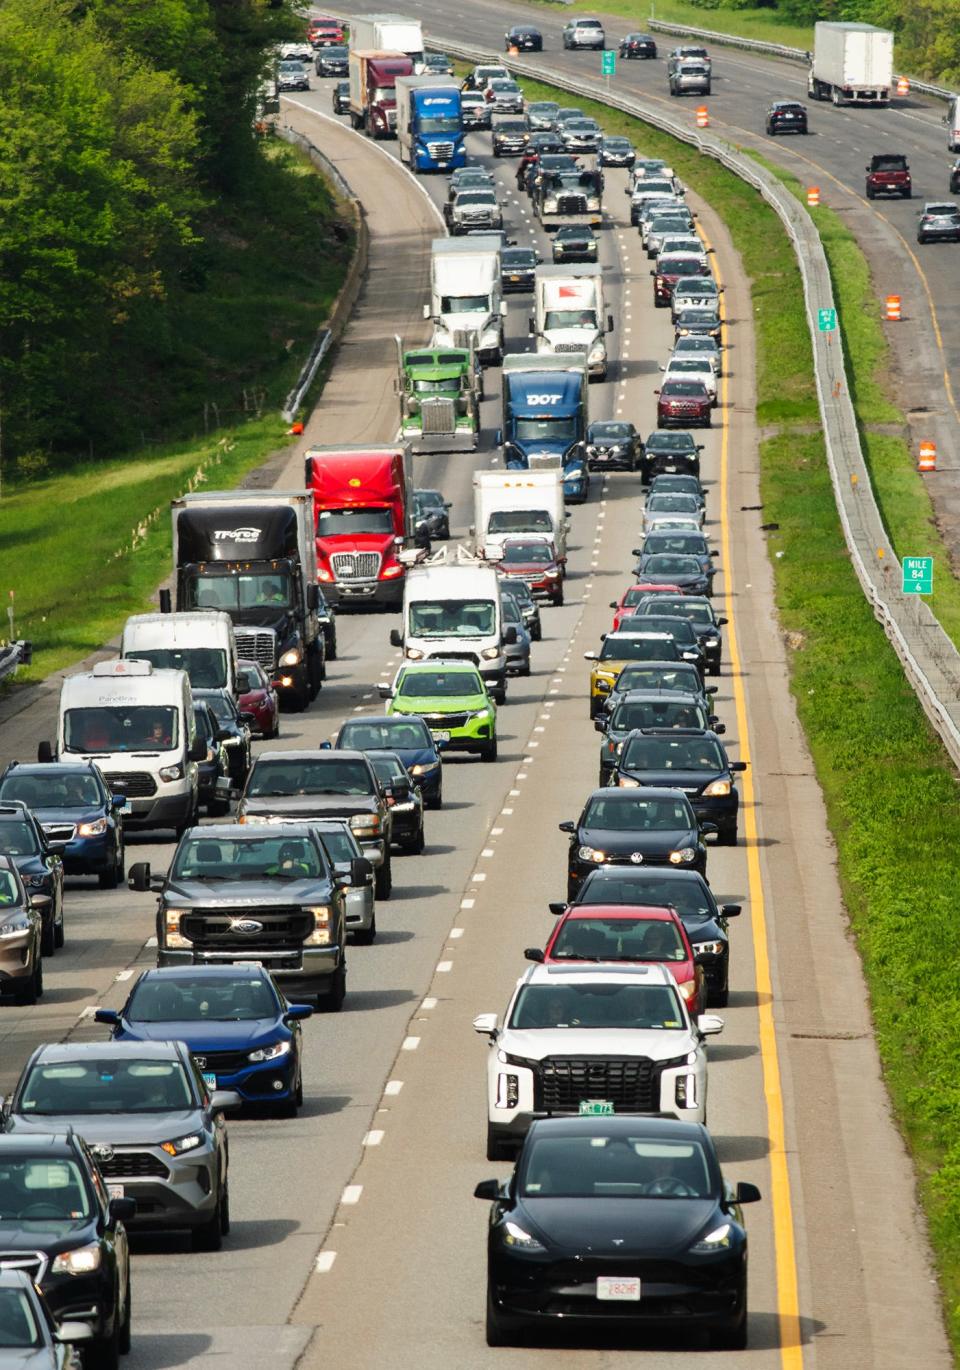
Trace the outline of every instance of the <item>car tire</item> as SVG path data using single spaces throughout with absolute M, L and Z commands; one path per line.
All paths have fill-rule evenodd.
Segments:
M 717 844 L 727 846 L 736 846 L 738 842 L 738 826 L 735 822 L 732 827 L 721 829 L 718 835 Z
M 385 900 L 390 898 L 392 887 L 392 863 L 389 850 L 383 862 L 376 872 L 375 883 L 375 894 L 376 898 Z
M 109 869 L 98 873 L 98 887 L 105 890 L 116 889 L 119 883 L 119 875 L 116 864 Z
M 486 1343 L 489 1347 L 500 1347 L 515 1346 L 521 1342 L 521 1337 L 514 1322 L 505 1320 L 496 1310 L 488 1287 L 486 1302 L 485 1331 Z
M 118 1318 L 115 1316 L 112 1333 L 108 1336 L 95 1339 L 86 1344 L 83 1355 L 84 1370 L 118 1370 L 120 1350 L 120 1331 Z M 116 1293 L 116 1301 L 118 1302 L 120 1294 Z
M 54 924 L 54 935 L 55 945 L 57 949 L 62 948 L 65 941 L 65 928 L 63 911 L 61 907 L 61 917 L 59 923 Z
M 727 969 L 723 986 L 712 999 L 708 1000 L 711 1007 L 725 1008 L 728 1004 L 729 996 L 729 970 Z
M 26 987 L 19 992 L 16 1002 L 22 1006 L 35 1006 L 43 994 L 43 977 L 41 949 L 38 944 L 35 952 L 36 958 L 34 973 L 26 983 Z
M 422 854 L 425 848 L 425 837 L 422 822 L 421 824 L 418 833 L 414 838 L 408 840 L 401 845 L 401 849 L 405 854 L 416 855 Z
M 748 1323 L 746 1310 L 744 1306 L 742 1317 L 734 1326 L 715 1329 L 710 1335 L 710 1342 L 713 1348 L 723 1350 L 746 1350 L 748 1343 Z
M 431 796 L 429 799 L 425 800 L 426 807 L 431 810 L 440 810 L 443 806 L 442 786 L 435 796 Z
M 319 1006 L 323 1012 L 330 1013 L 341 1012 L 344 1003 L 346 992 L 346 965 L 345 958 L 341 958 L 340 963 L 331 980 L 331 987 L 327 994 L 319 997 Z
M 529 657 L 528 657 L 523 667 L 518 673 L 522 677 L 530 677 L 531 673 L 531 666 Z
M 54 956 L 57 944 L 55 927 L 52 911 L 49 923 L 42 924 L 41 937 L 41 955 L 44 957 Z
M 491 742 L 485 743 L 480 753 L 481 761 L 485 763 L 490 762 L 496 762 L 498 758 L 498 749 L 497 740 L 495 737 Z
M 516 1148 L 510 1143 L 505 1141 L 497 1134 L 492 1125 L 488 1121 L 486 1140 L 486 1159 L 491 1162 L 512 1160 Z
M 206 1222 L 191 1230 L 191 1249 L 196 1252 L 215 1252 L 221 1250 L 223 1233 L 221 1223 L 222 1194 L 218 1201 L 214 1212 Z
M 371 920 L 370 927 L 363 929 L 356 929 L 354 933 L 354 941 L 356 945 L 372 945 L 377 936 L 376 915 L 374 910 Z
M 873 200 L 875 197 L 875 193 L 872 188 L 868 186 L 866 189 L 866 198 L 869 200 Z
M 127 1355 L 131 1352 L 132 1297 L 129 1278 L 128 1276 L 126 1291 L 124 1316 L 118 1333 L 118 1347 L 120 1355 Z
M 537 642 L 542 641 L 542 627 L 538 627 L 535 629 L 531 629 L 531 640 Z

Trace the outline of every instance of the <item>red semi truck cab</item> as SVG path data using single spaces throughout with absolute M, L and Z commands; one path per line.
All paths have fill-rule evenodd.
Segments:
M 316 575 L 326 597 L 341 607 L 356 605 L 400 606 L 403 598 L 406 565 L 413 557 L 412 485 L 409 446 L 398 445 L 386 447 L 347 446 L 310 448 L 305 457 L 305 485 L 313 494 L 318 571 Z
M 396 136 L 396 107 L 395 82 L 398 76 L 413 75 L 413 61 L 406 54 L 381 51 L 361 51 L 352 49 L 349 54 L 350 114 L 352 126 L 357 129 L 363 128 L 369 136 L 378 139 Z

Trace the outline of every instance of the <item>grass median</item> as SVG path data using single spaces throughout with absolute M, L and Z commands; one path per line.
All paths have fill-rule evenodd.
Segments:
M 955 853 L 960 847 L 957 780 L 855 578 L 840 527 L 820 432 L 801 283 L 791 245 L 776 215 L 745 182 L 682 143 L 598 102 L 578 101 L 608 132 L 628 134 L 646 155 L 668 157 L 680 176 L 725 219 L 751 282 L 756 330 L 758 421 L 770 434 L 760 445 L 763 519 L 780 526 L 771 537 L 777 606 L 782 627 L 791 643 L 791 687 L 827 805 L 845 903 L 858 942 L 871 998 L 877 1044 L 896 1115 L 915 1162 L 954 1352 L 960 1351 L 960 1012 L 960 953 L 949 931 L 955 896 Z M 859 268 L 844 282 L 842 263 L 854 264 L 849 243 L 832 224 L 820 224 L 831 249 L 841 317 L 860 311 L 866 320 L 844 333 L 858 402 L 875 419 L 871 404 L 888 402 L 878 387 L 884 357 L 868 321 L 873 311 L 868 281 Z M 884 492 L 888 519 L 904 484 L 902 454 L 891 451 L 891 441 L 868 434 L 872 470 Z M 529 98 L 556 98 L 555 89 L 524 80 Z
M 34 665 L 17 673 L 19 682 L 40 679 L 79 660 L 111 638 L 129 614 L 145 609 L 171 565 L 170 501 L 189 488 L 230 488 L 289 440 L 278 412 L 338 291 L 353 249 L 353 224 L 342 213 L 325 182 L 300 153 L 278 141 L 267 148 L 262 181 L 230 205 L 229 217 L 211 217 L 197 285 L 178 306 L 175 341 L 157 343 L 175 370 L 175 383 L 166 375 L 162 413 L 144 400 L 142 421 L 148 433 L 159 423 L 175 436 L 118 456 L 74 461 L 54 468 L 40 457 L 4 474 L 0 506 L 0 598 L 14 610 L 14 633 L 35 643 Z M 168 397 L 180 394 L 178 408 Z
M 710 8 L 680 0 L 654 0 L 649 4 L 631 0 L 603 0 L 602 15 L 614 15 L 627 19 L 639 30 L 645 30 L 651 18 L 665 23 L 688 26 L 744 38 L 807 50 L 813 47 L 813 27 L 789 23 L 770 7 L 753 7 L 741 9 Z M 562 11 L 568 8 L 568 0 L 534 0 L 539 4 Z M 662 33 L 654 36 L 669 47 L 681 40 Z

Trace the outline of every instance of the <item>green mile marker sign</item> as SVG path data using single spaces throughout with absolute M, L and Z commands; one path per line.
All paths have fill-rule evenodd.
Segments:
M 906 595 L 931 595 L 933 591 L 933 557 L 905 556 L 902 562 L 902 592 Z
M 830 308 L 822 308 L 818 310 L 818 323 L 819 331 L 826 332 L 834 331 L 837 326 L 837 313 L 836 309 Z

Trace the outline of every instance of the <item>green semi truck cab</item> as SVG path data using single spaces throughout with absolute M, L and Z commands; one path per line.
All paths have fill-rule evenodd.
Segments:
M 400 337 L 396 338 L 398 359 L 398 391 L 400 398 L 402 438 L 416 452 L 472 451 L 477 448 L 479 440 L 479 402 L 482 396 L 482 371 L 472 349 L 445 347 L 421 347 L 404 350 Z

